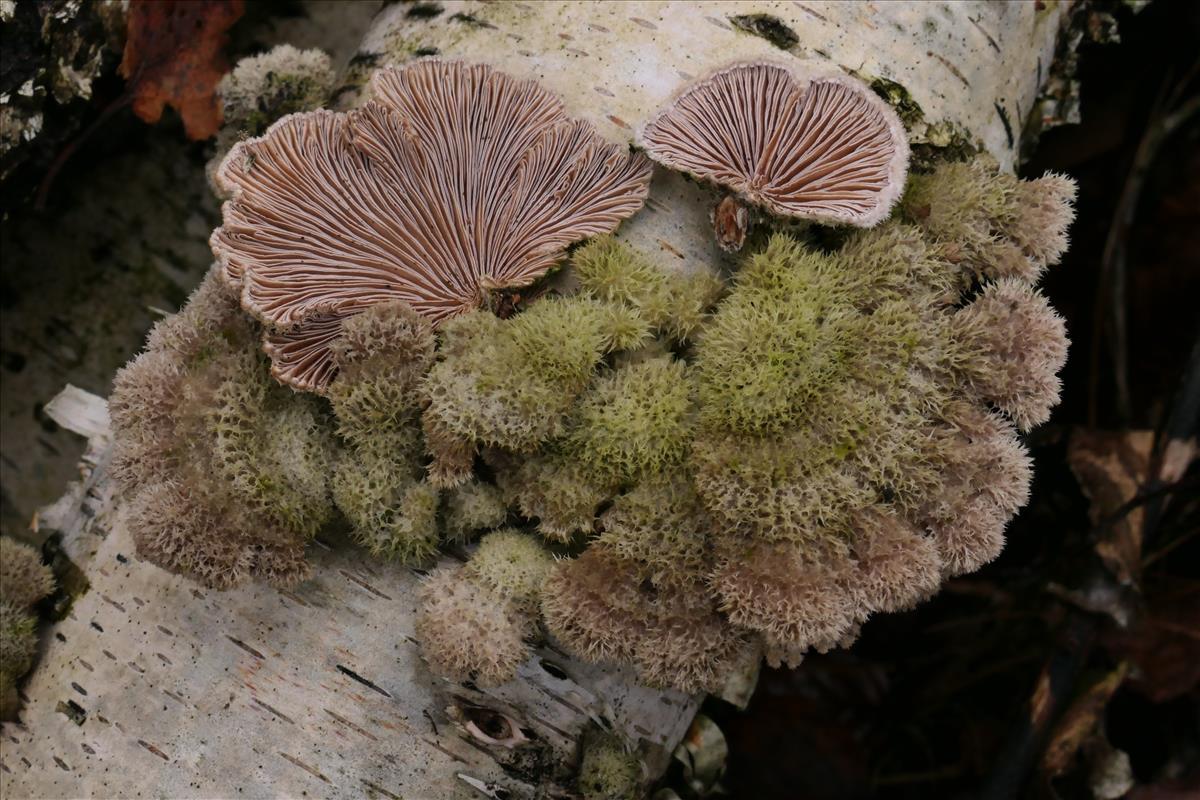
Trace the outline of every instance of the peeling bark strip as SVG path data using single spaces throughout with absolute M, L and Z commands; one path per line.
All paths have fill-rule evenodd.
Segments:
M 82 482 L 38 516 L 41 524 L 62 532 L 64 550 L 92 583 L 45 641 L 45 654 L 22 690 L 29 699 L 21 726 L 5 725 L 0 791 L 5 796 L 105 796 L 235 797 L 252 791 L 277 796 L 361 797 L 366 794 L 410 800 L 533 796 L 534 787 L 501 766 L 519 750 L 490 745 L 469 733 L 461 708 L 484 708 L 511 721 L 550 754 L 534 778 L 571 771 L 581 729 L 601 718 L 642 748 L 647 775 L 660 775 L 695 711 L 695 698 L 647 690 L 630 683 L 628 673 L 578 663 L 544 648 L 520 668 L 517 680 L 487 692 L 434 680 L 419 657 L 412 621 L 418 577 L 406 570 L 381 568 L 348 548 L 311 547 L 316 578 L 287 593 L 253 584 L 230 592 L 205 591 L 136 559 L 131 535 L 119 523 L 106 474 L 108 445 L 94 428 Z M 762 2 L 680 3 L 485 3 L 445 0 L 435 13 L 408 15 L 411 3 L 385 6 L 353 62 L 339 101 L 353 106 L 360 86 L 376 67 L 430 51 L 487 63 L 521 78 L 534 78 L 562 98 L 567 114 L 591 121 L 603 136 L 628 144 L 635 129 L 692 77 L 736 60 L 788 56 L 766 40 L 735 29 L 725 18 L 764 13 Z M 994 104 L 1003 97 L 1006 108 L 1031 108 L 1039 87 L 1038 61 L 1051 61 L 1063 3 L 1038 11 L 1033 3 L 898 2 L 863 4 L 810 1 L 772 4 L 769 12 L 798 37 L 792 52 L 816 55 L 866 78 L 887 78 L 902 87 L 930 123 L 945 122 L 975 138 L 1006 167 L 1014 159 Z M 671 269 L 703 270 L 723 263 L 707 218 L 712 199 L 704 187 L 659 170 L 646 208 L 621 228 L 621 236 Z M 79 431 L 78 409 L 94 422 L 107 419 L 103 401 L 78 392 L 46 410 L 61 425 Z M 970 89 L 939 61 L 961 72 Z

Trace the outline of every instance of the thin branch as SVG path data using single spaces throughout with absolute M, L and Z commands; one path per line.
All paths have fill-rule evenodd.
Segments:
M 1151 553 L 1143 557 L 1142 562 L 1142 567 L 1143 571 L 1156 562 L 1167 555 L 1178 547 L 1193 539 L 1200 534 L 1200 529 L 1194 529 L 1169 542 Z
M 1178 84 L 1168 75 L 1160 86 L 1116 207 L 1103 252 L 1093 318 L 1093 337 L 1090 358 L 1089 397 L 1089 425 L 1094 428 L 1098 423 L 1098 413 L 1101 346 L 1106 328 L 1109 334 L 1117 413 L 1123 423 L 1131 416 L 1131 396 L 1129 384 L 1127 306 L 1126 298 L 1128 241 L 1145 183 L 1163 145 L 1175 131 L 1200 110 L 1200 96 L 1192 97 L 1173 109 L 1173 102 L 1182 96 L 1181 86 L 1186 86 L 1198 67 L 1194 65 Z
M 1093 531 L 1093 536 L 1101 537 L 1131 512 L 1142 506 L 1174 493 L 1178 492 L 1200 488 L 1200 476 L 1186 478 L 1172 484 L 1158 485 L 1148 484 L 1132 498 L 1120 506 L 1113 512 L 1097 524 Z

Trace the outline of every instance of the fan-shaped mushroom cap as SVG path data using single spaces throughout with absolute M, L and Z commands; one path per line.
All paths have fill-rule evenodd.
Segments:
M 600 139 L 586 122 L 568 119 L 557 99 L 531 81 L 519 81 L 485 66 L 428 58 L 377 72 L 372 81 L 373 100 L 349 114 L 319 111 L 283 117 L 260 138 L 243 141 L 231 151 L 215 175 L 219 187 L 233 197 L 223 208 L 224 222 L 210 240 L 229 280 L 241 286 L 243 306 L 268 326 L 266 349 L 273 359 L 275 376 L 297 388 L 320 391 L 336 372 L 328 350 L 342 319 L 380 302 L 400 300 L 434 321 L 479 306 L 487 290 L 528 284 L 554 266 L 569 243 L 613 229 L 642 206 L 648 192 L 650 163 Z
M 639 138 L 652 158 L 665 165 L 722 185 L 775 214 L 831 223 L 869 227 L 885 219 L 903 189 L 909 150 L 902 125 L 891 108 L 862 83 L 848 76 L 791 65 L 757 61 L 733 64 L 691 84 L 645 125 Z

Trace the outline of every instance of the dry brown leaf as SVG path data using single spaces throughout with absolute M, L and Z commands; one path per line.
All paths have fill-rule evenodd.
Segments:
M 228 40 L 227 31 L 243 13 L 243 0 L 133 0 L 129 9 L 126 43 L 119 74 L 128 80 L 127 93 L 131 96 L 134 113 L 145 122 L 153 124 L 159 120 L 165 104 L 175 108 L 182 118 L 187 136 L 196 141 L 214 136 L 221 124 L 221 110 L 215 88 L 229 67 L 222 52 Z
M 1152 431 L 1116 431 L 1112 432 L 1078 429 L 1072 433 L 1068 448 L 1068 461 L 1085 495 L 1091 501 L 1089 515 L 1093 525 L 1099 525 L 1135 497 L 1148 478 L 1154 435 Z M 1140 575 L 1145 511 L 1138 506 L 1125 514 L 1103 532 L 1095 546 L 1096 552 L 1122 584 L 1135 583 Z
M 1065 772 L 1072 764 L 1077 753 L 1097 735 L 1102 735 L 1101 724 L 1108 702 L 1124 680 L 1128 672 L 1128 664 L 1122 663 L 1117 668 L 1093 683 L 1077 697 L 1056 725 L 1043 757 L 1042 766 L 1046 775 L 1052 778 Z

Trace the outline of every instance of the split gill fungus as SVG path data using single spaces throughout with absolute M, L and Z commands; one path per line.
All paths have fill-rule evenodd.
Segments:
M 644 126 L 639 139 L 652 159 L 668 167 L 723 186 L 743 200 L 778 216 L 868 228 L 886 218 L 903 190 L 909 152 L 902 125 L 893 110 L 860 81 L 824 68 L 756 61 L 732 64 L 690 84 Z M 728 251 L 740 251 L 751 221 L 746 208 L 727 195 L 712 213 L 719 246 Z
M 587 122 L 567 117 L 559 100 L 532 81 L 520 81 L 483 65 L 431 58 L 377 71 L 371 82 L 371 100 L 358 109 L 344 114 L 324 110 L 290 115 L 278 121 L 262 136 L 236 145 L 216 172 L 217 185 L 232 198 L 223 206 L 224 223 L 210 239 L 226 280 L 239 288 L 242 306 L 265 325 L 264 346 L 277 379 L 297 389 L 322 393 L 337 371 L 330 349 L 344 319 L 382 302 L 402 301 L 434 322 L 481 306 L 489 290 L 527 285 L 555 266 L 570 243 L 611 230 L 643 206 L 652 168 L 647 159 L 601 139 Z
M 1006 523 L 1028 499 L 1032 463 L 1020 435 L 1049 419 L 1067 350 L 1065 325 L 1036 285 L 1066 247 L 1076 188 L 1064 175 L 1022 181 L 983 157 L 906 176 L 907 148 L 894 115 L 855 81 L 764 64 L 736 64 L 688 89 L 642 133 L 655 159 L 726 185 L 773 215 L 864 227 L 823 248 L 802 233 L 779 231 L 750 248 L 729 280 L 703 268 L 685 273 L 606 235 L 647 197 L 650 161 L 601 141 L 542 90 L 482 67 L 432 59 L 376 74 L 372 101 L 357 111 L 296 113 L 233 150 L 217 176 L 232 196 L 212 243 L 221 261 L 181 312 L 155 326 L 145 352 L 118 374 L 109 407 L 114 431 L 113 469 L 139 556 L 220 589 L 254 578 L 285 586 L 310 574 L 304 546 L 328 524 L 340 527 L 375 558 L 432 569 L 422 584 L 413 628 L 434 674 L 487 687 L 513 680 L 542 637 L 583 661 L 627 663 L 647 685 L 711 692 L 744 663 L 796 664 L 808 652 L 848 645 L 871 615 L 908 609 L 1000 553 Z M 569 255 L 575 292 L 540 296 L 517 314 L 493 314 L 487 291 L 528 285 L 584 239 Z M 443 548 L 476 542 L 467 563 L 438 562 Z M 745 206 L 722 204 L 733 234 L 749 217 Z

